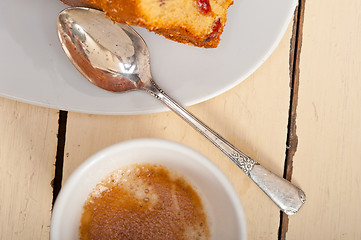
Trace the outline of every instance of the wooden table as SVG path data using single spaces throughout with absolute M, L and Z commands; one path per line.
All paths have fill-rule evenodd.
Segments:
M 171 112 L 132 116 L 100 116 L 61 111 L 39 107 L 0 98 L 0 239 L 48 239 L 52 204 L 62 182 L 64 183 L 75 168 L 91 155 L 105 147 L 124 140 L 149 137 L 173 140 L 192 147 L 211 159 L 228 176 L 238 193 L 246 213 L 249 239 L 361 239 L 361 46 L 361 1 L 357 0 L 311 0 L 307 1 L 301 0 L 293 20 L 279 45 L 269 59 L 249 78 L 231 90 L 215 98 L 188 108 L 192 112 L 231 142 L 258 160 L 266 167 L 300 186 L 307 193 L 307 202 L 300 212 L 290 217 L 280 214 L 279 210 L 238 168 L 198 133 Z

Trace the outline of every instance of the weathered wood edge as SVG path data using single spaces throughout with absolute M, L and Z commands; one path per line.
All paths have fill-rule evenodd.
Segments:
M 304 16 L 305 4 L 306 0 L 299 0 L 299 4 L 296 8 L 294 15 L 294 19 L 292 33 L 292 37 L 290 43 L 290 55 L 289 59 L 290 79 L 290 103 L 288 125 L 286 147 L 286 153 L 283 177 L 291 182 L 292 177 L 293 167 L 293 156 L 297 150 L 298 140 L 297 132 L 296 131 L 297 127 L 296 123 L 297 113 L 298 98 L 299 80 L 300 68 L 299 70 L 300 57 L 302 42 L 303 28 Z M 284 213 L 280 211 L 280 223 L 278 239 L 281 240 L 285 240 L 288 229 L 289 217 Z

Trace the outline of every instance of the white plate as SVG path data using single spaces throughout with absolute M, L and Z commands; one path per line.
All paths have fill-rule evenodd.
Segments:
M 29 103 L 57 109 L 80 112 L 100 114 L 137 114 L 163 111 L 167 108 L 149 95 L 142 92 L 135 92 L 116 94 L 99 89 L 91 84 L 74 68 L 61 49 L 56 32 L 56 21 L 58 13 L 66 6 L 58 0 L 0 0 L 0 95 L 9 98 Z M 215 49 L 202 49 L 177 43 L 148 32 L 144 29 L 136 28 L 146 41 L 150 49 L 153 76 L 158 84 L 171 96 L 185 106 L 201 102 L 220 94 L 233 87 L 249 76 L 253 72 L 264 62 L 278 44 L 292 18 L 297 0 L 235 0 L 234 5 L 230 7 L 226 26 L 219 47 Z

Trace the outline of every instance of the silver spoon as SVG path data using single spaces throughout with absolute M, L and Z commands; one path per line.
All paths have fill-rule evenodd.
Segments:
M 257 162 L 245 154 L 208 127 L 166 94 L 154 81 L 151 75 L 149 53 L 145 42 L 133 29 L 126 25 L 114 23 L 100 11 L 81 7 L 64 9 L 59 15 L 57 25 L 59 39 L 66 54 L 75 67 L 91 82 L 99 87 L 112 92 L 125 92 L 131 90 L 140 90 L 150 94 L 161 101 L 210 141 L 227 156 L 269 196 L 282 211 L 289 215 L 296 213 L 306 200 L 304 192 L 285 179 L 279 177 L 263 167 Z

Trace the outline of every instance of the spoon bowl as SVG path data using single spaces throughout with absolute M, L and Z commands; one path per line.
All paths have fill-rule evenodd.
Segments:
M 133 29 L 126 25 L 110 23 L 109 19 L 105 18 L 104 13 L 93 9 L 83 8 L 69 8 L 59 14 L 58 21 L 58 36 L 66 54 L 73 64 L 82 74 L 86 78 L 95 85 L 106 90 L 114 92 L 123 92 L 140 88 L 146 83 L 149 84 L 151 79 L 149 55 L 148 47 L 143 39 Z M 90 13 L 93 17 L 89 17 Z
M 264 191 L 282 211 L 289 215 L 296 213 L 304 203 L 306 199 L 304 192 L 288 181 L 276 175 L 263 167 L 256 161 L 244 153 L 207 126 L 165 93 L 154 81 L 151 74 L 149 50 L 143 39 L 129 26 L 113 22 L 105 16 L 103 12 L 87 8 L 67 8 L 59 14 L 57 26 L 59 39 L 66 54 L 75 67 L 93 84 L 108 91 L 117 92 L 124 92 L 132 90 L 139 90 L 147 92 L 162 102 L 210 141 L 228 157 Z

